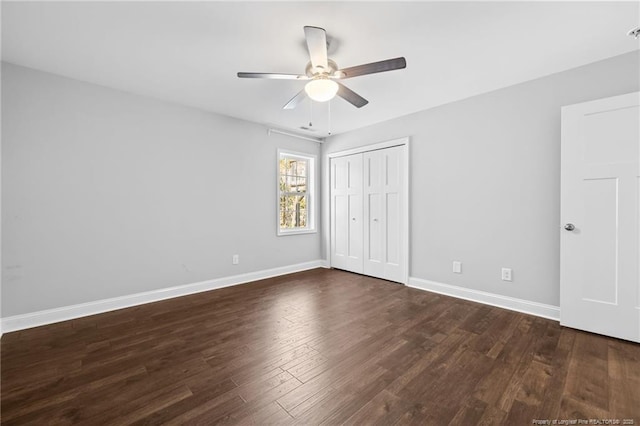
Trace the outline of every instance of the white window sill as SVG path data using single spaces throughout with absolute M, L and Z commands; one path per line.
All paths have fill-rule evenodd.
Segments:
M 303 229 L 301 230 L 278 230 L 277 235 L 280 236 L 298 235 L 303 234 L 308 234 L 317 233 L 317 229 Z

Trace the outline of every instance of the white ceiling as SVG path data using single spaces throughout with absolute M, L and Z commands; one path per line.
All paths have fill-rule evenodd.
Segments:
M 325 27 L 330 41 L 329 55 L 341 68 L 402 56 L 407 59 L 407 69 L 344 80 L 346 85 L 371 102 L 359 110 L 337 97 L 331 104 L 331 128 L 333 135 L 638 49 L 640 44 L 625 33 L 640 23 L 640 2 L 619 2 L 229 2 L 2 2 L 2 59 L 9 62 L 81 80 L 316 136 L 325 136 L 329 128 L 327 103 L 305 102 L 294 111 L 285 111 L 280 108 L 305 85 L 300 81 L 237 79 L 237 71 L 303 73 L 308 57 L 304 42 L 303 25 Z M 316 132 L 306 132 L 299 129 L 309 124 L 311 113 Z

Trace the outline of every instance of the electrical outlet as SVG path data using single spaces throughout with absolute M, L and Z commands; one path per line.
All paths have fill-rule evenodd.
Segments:
M 239 256 L 240 255 L 236 254 L 234 256 L 233 254 L 232 260 L 232 264 L 234 265 L 238 265 L 239 263 Z
M 502 268 L 502 274 L 501 276 L 503 281 L 512 281 L 512 269 L 508 268 Z
M 462 262 L 458 261 L 453 261 L 453 273 L 456 273 L 461 274 L 462 272 Z

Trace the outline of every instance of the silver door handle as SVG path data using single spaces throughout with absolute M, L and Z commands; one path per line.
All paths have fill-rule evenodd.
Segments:
M 572 223 L 568 223 L 564 225 L 564 229 L 568 231 L 572 231 L 576 228 L 575 227 Z

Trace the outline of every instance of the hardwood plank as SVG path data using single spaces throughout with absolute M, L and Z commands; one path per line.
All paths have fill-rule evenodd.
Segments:
M 345 425 L 360 425 L 364 424 L 371 425 L 385 425 L 395 423 L 405 409 L 402 399 L 386 390 L 387 389 L 383 389 L 344 422 Z
M 521 353 L 517 364 L 515 370 L 501 396 L 498 402 L 498 406 L 505 412 L 510 412 L 513 403 L 520 389 L 523 387 L 526 373 L 534 359 L 536 351 L 535 348 L 539 345 L 538 340 L 543 337 L 549 322 L 536 319 L 531 322 L 528 332 L 528 340 L 525 351 Z
M 438 425 L 443 423 L 430 414 L 434 406 L 426 401 L 425 403 L 418 403 L 406 404 L 407 408 L 405 411 L 394 424 L 399 426 L 402 425 Z
M 564 394 L 562 397 L 561 405 L 558 417 L 562 419 L 599 419 L 616 418 L 607 413 L 609 412 L 594 405 L 587 401 L 582 400 L 570 395 Z
M 164 423 L 171 426 L 180 426 L 186 424 L 212 424 L 217 420 L 233 412 L 239 408 L 245 406 L 245 403 L 240 396 L 231 392 L 218 397 L 204 402 L 192 409 L 183 413 L 176 417 Z
M 559 418 L 560 406 L 568 373 L 570 358 L 573 350 L 573 346 L 575 339 L 575 333 L 569 329 L 561 329 L 559 339 L 553 355 L 551 375 L 551 382 L 544 395 L 544 399 L 538 411 L 540 418 L 544 418 L 555 419 Z
M 608 345 L 608 339 L 601 336 L 578 332 L 573 348 L 568 375 L 565 385 L 565 394 L 577 401 L 588 401 L 592 409 L 601 412 L 607 412 L 609 403 Z
M 175 387 L 163 388 L 156 391 L 115 407 L 111 410 L 99 414 L 92 418 L 88 419 L 87 424 L 107 424 L 112 423 L 125 424 L 129 424 L 146 417 L 169 406 L 187 398 L 193 395 L 186 385 L 179 385 Z
M 295 418 L 299 418 L 304 413 L 310 410 L 337 392 L 335 388 L 328 386 L 330 387 L 321 387 L 317 392 L 313 393 L 307 398 L 301 402 L 294 406 L 292 403 L 290 406 L 291 408 L 287 409 L 287 412 Z M 277 403 L 282 406 L 280 402 Z M 293 392 L 289 394 L 290 396 Z
M 467 317 L 467 319 L 460 324 L 459 328 L 462 330 L 468 331 L 475 334 L 483 334 L 492 323 L 492 312 L 495 312 L 488 306 L 481 306 L 476 309 L 474 313 Z
M 495 406 L 490 405 L 486 407 L 484 411 L 482 416 L 477 423 L 478 426 L 488 426 L 505 424 L 506 413 Z
M 232 420 L 234 424 L 242 426 L 257 425 L 279 425 L 286 426 L 284 425 L 294 424 L 294 418 L 290 415 L 276 402 L 272 402 L 250 414 L 242 418 Z
M 136 425 L 153 425 L 166 424 L 175 419 L 181 419 L 178 421 L 183 421 L 196 416 L 210 409 L 222 406 L 240 406 L 245 403 L 238 395 L 231 392 L 230 391 L 237 387 L 231 380 L 228 380 L 211 386 L 197 393 L 192 391 L 192 396 L 188 397 L 154 412 L 145 418 L 136 421 L 131 424 Z
M 468 336 L 468 332 L 460 330 L 454 330 L 442 344 L 437 346 L 434 350 L 425 353 L 421 360 L 399 377 L 389 386 L 389 390 L 399 396 L 405 399 L 419 402 L 424 394 L 428 392 L 436 392 L 436 388 L 435 379 L 443 377 L 448 373 L 447 364 Z
M 552 369 L 550 366 L 534 360 L 530 364 L 528 369 L 526 370 L 521 379 L 519 388 L 515 396 L 516 400 L 531 406 L 540 406 L 544 401 L 545 394 L 551 381 Z
M 640 424 L 640 355 L 632 343 L 613 340 L 609 342 L 608 352 L 609 368 L 609 412 L 616 413 L 616 417 L 622 419 L 637 419 Z
M 518 316 L 516 325 L 498 356 L 495 359 L 493 373 L 483 376 L 478 382 L 473 396 L 491 405 L 496 405 L 504 412 L 508 412 L 516 392 L 520 385 L 520 378 L 526 370 L 534 355 L 531 349 L 536 339 L 543 331 L 540 327 L 534 327 L 536 323 L 534 317 Z
M 347 386 L 340 388 L 348 392 L 348 399 L 339 407 L 331 412 L 331 414 L 325 418 L 322 424 L 327 425 L 342 424 L 369 401 L 382 391 L 389 383 L 393 374 L 383 368 L 375 370 L 370 374 L 354 383 L 351 383 Z
M 291 390 L 301 385 L 302 383 L 286 371 L 284 371 L 273 378 L 257 383 L 252 383 L 238 387 L 238 394 L 247 402 L 260 398 L 274 401 Z
M 513 425 L 528 424 L 532 424 L 533 419 L 538 419 L 540 418 L 536 412 L 535 407 L 518 400 L 514 400 L 510 405 L 510 409 L 504 421 L 506 424 Z
M 460 426 L 480 424 L 487 407 L 486 403 L 475 398 L 471 398 L 461 407 L 453 418 L 449 423 L 449 425 L 462 425 Z
M 271 422 L 278 421 L 274 424 L 288 424 L 293 423 L 294 418 L 275 401 L 274 398 L 297 386 L 295 379 L 291 379 L 273 388 L 268 392 L 259 395 L 243 404 L 239 410 L 230 410 L 223 415 L 216 418 L 212 416 L 207 419 L 208 424 L 213 423 L 218 425 L 229 424 L 272 424 Z

